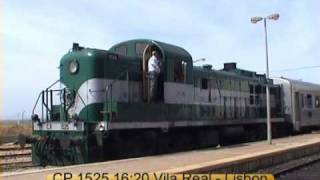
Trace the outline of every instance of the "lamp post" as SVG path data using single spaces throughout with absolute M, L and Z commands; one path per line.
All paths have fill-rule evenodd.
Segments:
M 270 97 L 269 78 L 269 69 L 268 50 L 267 31 L 267 25 L 266 21 L 269 20 L 277 20 L 279 19 L 279 15 L 277 12 L 266 17 L 253 17 L 251 18 L 251 22 L 255 24 L 258 22 L 263 20 L 264 26 L 265 38 L 265 42 L 266 68 L 266 77 L 267 81 L 266 90 L 266 97 L 267 115 L 267 139 L 269 144 L 272 144 L 272 135 L 271 124 L 271 120 L 270 115 L 271 117 L 270 108 Z

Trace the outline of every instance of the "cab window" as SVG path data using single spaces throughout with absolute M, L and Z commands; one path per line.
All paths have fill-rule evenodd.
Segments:
M 135 51 L 136 55 L 139 55 L 137 56 L 142 57 L 143 55 L 144 49 L 146 48 L 147 44 L 148 43 L 136 43 L 135 46 Z
M 116 46 L 115 51 L 116 53 L 122 55 L 126 56 L 127 54 L 127 46 L 126 45 L 122 45 L 117 47 Z
M 174 81 L 177 82 L 185 82 L 186 80 L 186 72 L 187 64 L 186 62 L 181 60 L 177 60 L 176 62 L 175 60 L 174 69 Z

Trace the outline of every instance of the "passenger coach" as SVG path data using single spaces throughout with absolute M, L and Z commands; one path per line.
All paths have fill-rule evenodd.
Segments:
M 282 90 L 284 106 L 284 112 L 286 116 L 287 121 L 288 121 L 292 124 L 295 131 L 309 130 L 314 127 L 320 127 L 320 85 L 282 77 L 278 78 L 274 78 L 274 83 L 282 86 Z

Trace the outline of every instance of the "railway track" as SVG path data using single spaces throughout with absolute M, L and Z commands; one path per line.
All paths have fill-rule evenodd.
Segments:
M 0 167 L 3 171 L 7 171 L 14 170 L 20 168 L 32 167 L 31 152 L 31 146 L 27 146 L 23 148 L 22 148 L 19 146 L 12 144 L 6 144 L 0 146 Z
M 297 179 L 299 179 L 303 178 L 300 176 L 307 176 L 307 174 L 299 174 L 300 170 L 310 166 L 313 166 L 313 164 L 318 164 L 319 168 L 320 167 L 320 153 L 318 153 L 313 155 L 305 157 L 290 161 L 286 163 L 277 165 L 269 168 L 263 169 L 258 171 L 258 173 L 269 173 L 273 174 L 278 180 L 278 178 L 283 179 L 292 179 L 291 175 L 294 174 L 297 178 L 298 176 L 301 177 Z M 291 178 L 287 178 L 290 176 Z M 320 177 L 320 172 L 319 175 Z
M 302 180 L 318 180 L 320 176 L 320 161 L 318 160 L 316 161 L 311 162 L 313 163 L 308 163 L 292 170 L 276 175 L 276 178 L 280 180 L 295 180 L 293 179 Z

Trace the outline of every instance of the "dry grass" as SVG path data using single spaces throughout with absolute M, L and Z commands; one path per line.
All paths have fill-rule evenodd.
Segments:
M 16 137 L 20 134 L 31 135 L 32 131 L 32 126 L 31 121 L 22 121 L 19 125 L 17 121 L 5 121 L 1 120 L 0 123 L 0 139 L 5 139 L 9 137 Z

